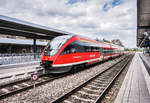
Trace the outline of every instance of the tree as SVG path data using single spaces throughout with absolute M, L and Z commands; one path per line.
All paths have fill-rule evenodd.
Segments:
M 123 49 L 126 51 L 131 51 L 131 49 L 127 48 Z
M 107 43 L 110 43 L 110 41 L 103 38 L 103 41 Z
M 114 39 L 110 41 L 112 42 L 111 43 L 124 47 L 124 46 L 120 40 L 118 39 Z

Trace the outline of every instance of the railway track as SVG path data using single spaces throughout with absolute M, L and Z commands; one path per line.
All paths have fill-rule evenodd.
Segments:
M 102 72 L 97 74 L 97 75 L 92 77 L 83 83 L 80 84 L 76 87 L 70 91 L 56 99 L 57 100 L 52 101 L 52 103 L 83 103 L 100 103 L 108 91 L 113 85 L 114 82 L 121 73 L 123 70 L 127 65 L 129 63 L 133 56 L 131 55 L 130 55 L 125 58 L 121 60 L 115 64 L 111 67 L 107 69 Z
M 26 79 L 24 80 L 23 80 L 15 82 L 9 84 L 3 85 L 0 86 L 0 100 L 13 95 L 19 93 L 23 91 L 25 91 L 34 87 L 34 84 L 29 80 L 31 79 Z M 42 85 L 46 83 L 57 79 L 61 77 L 63 77 L 69 74 L 64 74 L 59 76 L 45 75 L 41 75 L 37 81 L 36 81 L 35 85 L 38 86 Z
M 30 89 L 34 87 L 34 83 L 31 82 L 30 79 L 26 79 L 28 80 L 24 80 L 20 81 L 5 85 L 1 86 L 0 87 L 0 100 L 15 94 L 18 93 L 19 93 L 26 90 Z M 48 75 L 43 75 L 41 76 L 40 76 L 38 80 L 35 82 L 35 86 L 39 86 L 45 83 L 52 81 L 61 77 L 64 77 L 65 75 L 56 76 Z

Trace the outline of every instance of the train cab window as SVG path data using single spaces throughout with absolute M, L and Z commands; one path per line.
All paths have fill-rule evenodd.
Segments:
M 73 36 L 67 35 L 63 36 L 59 36 L 55 38 L 52 39 L 47 45 L 45 49 L 44 54 L 46 56 L 52 56 L 56 54 L 62 46 L 63 45 L 64 45 L 66 41 L 72 37 Z

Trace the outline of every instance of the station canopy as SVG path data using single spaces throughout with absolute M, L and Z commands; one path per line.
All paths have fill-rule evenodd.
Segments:
M 142 47 L 150 47 L 150 0 L 137 0 L 137 46 Z
M 8 17 L 6 16 L 0 15 L 0 34 L 5 34 L 15 36 L 21 36 L 29 38 L 38 39 L 43 39 L 50 40 L 55 37 L 58 36 L 63 35 L 67 35 L 69 34 L 74 35 L 68 32 L 63 31 L 51 28 L 44 26 L 39 25 L 27 22 L 13 18 Z

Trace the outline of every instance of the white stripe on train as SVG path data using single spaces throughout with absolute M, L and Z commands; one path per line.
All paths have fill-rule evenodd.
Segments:
M 79 64 L 90 62 L 98 60 L 100 60 L 100 58 L 96 58 L 96 59 L 87 60 L 79 62 L 70 63 L 66 64 L 55 64 L 51 66 L 53 67 L 57 67 L 70 66 L 74 65 Z
M 89 60 L 81 61 L 82 62 L 77 62 L 65 64 L 53 64 L 52 67 L 59 67 L 70 66 L 79 64 L 86 63 L 98 60 L 101 61 L 103 58 L 103 56 L 102 56 L 99 58 Z M 109 56 L 104 56 L 104 59 L 107 58 L 111 57 Z M 114 55 L 112 57 L 116 56 L 118 55 Z

